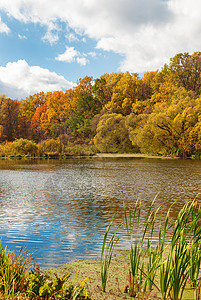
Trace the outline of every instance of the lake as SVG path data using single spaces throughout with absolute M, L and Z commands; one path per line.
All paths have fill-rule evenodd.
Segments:
M 179 210 L 186 201 L 191 200 L 201 191 L 201 161 L 195 160 L 181 160 L 140 158 L 90 158 L 60 160 L 26 160 L 0 160 L 0 236 L 3 246 L 6 245 L 17 253 L 22 246 L 24 250 L 32 253 L 37 264 L 42 267 L 51 267 L 60 265 L 74 259 L 93 258 L 100 255 L 102 241 L 105 229 L 115 212 L 114 228 L 124 219 L 123 207 L 124 200 L 126 207 L 132 207 L 137 198 L 141 199 L 144 215 L 157 194 L 156 204 L 162 203 L 165 211 L 176 200 L 178 200 L 171 213 L 174 219 Z M 123 227 L 120 231 L 121 238 L 118 248 L 127 248 L 127 242 Z M 197 199 L 201 204 L 201 198 L 198 194 Z

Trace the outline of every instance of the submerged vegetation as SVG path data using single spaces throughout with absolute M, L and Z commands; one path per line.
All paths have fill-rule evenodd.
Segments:
M 154 207 L 154 201 L 151 205 L 149 210 L 146 215 L 142 212 L 140 202 L 137 201 L 133 209 L 124 207 L 125 219 L 125 223 L 118 226 L 114 233 L 111 233 L 113 219 L 106 230 L 103 241 L 101 258 L 100 263 L 94 260 L 93 262 L 85 261 L 75 262 L 73 266 L 76 271 L 76 277 L 71 283 L 69 278 L 72 271 L 71 263 L 63 266 L 63 273 L 59 268 L 57 273 L 53 270 L 43 270 L 43 272 L 38 268 L 34 268 L 30 269 L 29 257 L 21 251 L 18 256 L 0 245 L 0 299 L 93 299 L 97 300 L 106 299 L 158 299 L 165 300 L 200 299 L 200 287 L 201 279 L 200 275 L 201 255 L 201 209 L 196 200 L 186 203 L 180 211 L 175 221 L 171 219 L 170 215 L 172 207 L 167 211 L 164 225 L 160 217 L 164 213 L 161 206 Z M 121 263 L 121 258 L 112 259 L 114 249 L 116 244 L 120 242 L 118 235 L 118 228 L 125 225 L 130 246 Z M 77 276 L 80 271 L 74 267 L 78 265 L 81 272 L 81 277 Z M 86 270 L 83 272 L 82 265 L 86 264 Z M 156 222 L 156 217 L 159 213 L 159 221 Z M 112 290 L 111 285 L 110 277 L 112 277 Z M 78 277 L 81 283 L 78 285 Z M 89 268 L 91 264 L 93 271 Z
M 43 92 L 31 95 L 25 99 L 13 100 L 4 95 L 0 95 L 0 140 L 1 146 L 0 155 L 16 155 L 12 152 L 18 153 L 22 152 L 28 155 L 43 154 L 52 152 L 66 154 L 68 148 L 72 148 L 76 145 L 84 145 L 95 146 L 95 151 L 108 152 L 139 152 L 153 154 L 200 158 L 201 152 L 201 52 L 196 52 L 191 55 L 188 53 L 178 54 L 174 57 L 159 71 L 146 72 L 141 79 L 136 73 L 119 73 L 105 74 L 96 79 L 88 76 L 79 80 L 74 88 L 65 91 Z M 14 142 L 9 153 L 10 142 Z

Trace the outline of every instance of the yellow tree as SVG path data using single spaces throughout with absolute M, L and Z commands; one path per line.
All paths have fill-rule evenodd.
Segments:
M 94 143 L 97 148 L 102 152 L 125 152 L 133 150 L 133 148 L 131 142 L 129 138 L 128 130 L 125 124 L 125 117 L 120 114 L 113 113 L 111 114 L 106 114 L 102 116 L 98 124 L 97 129 L 97 133 L 95 137 L 94 138 Z
M 138 76 L 137 74 L 131 74 L 127 72 L 123 74 L 116 84 L 113 87 L 111 99 L 105 106 L 106 109 L 111 112 L 120 113 L 124 115 L 128 115 L 132 110 L 132 105 L 137 99 L 141 98 L 141 81 Z
M 198 123 L 201 112 L 201 103 L 200 99 L 195 99 L 193 92 L 188 92 L 183 88 L 178 88 L 175 92 L 171 99 L 171 103 L 156 103 L 152 113 L 148 115 L 144 119 L 140 124 L 142 126 L 133 126 L 133 130 L 129 129 L 135 138 L 135 141 L 140 148 L 142 152 L 156 153 L 160 152 L 164 154 L 176 154 L 182 156 L 190 155 L 191 151 L 189 145 L 189 135 L 196 125 Z

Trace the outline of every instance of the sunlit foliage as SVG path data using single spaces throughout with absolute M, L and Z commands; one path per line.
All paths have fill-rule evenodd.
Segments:
M 156 153 L 181 156 L 201 155 L 201 56 L 201 52 L 194 52 L 193 54 L 185 53 L 179 53 L 174 57 L 160 70 L 145 73 L 142 78 L 137 73 L 121 72 L 105 74 L 94 80 L 91 76 L 87 76 L 78 80 L 76 86 L 66 91 L 42 92 L 32 95 L 19 101 L 8 98 L 4 95 L 0 95 L 0 142 L 7 142 L 22 138 L 39 143 L 44 140 L 59 139 L 66 146 L 73 143 L 81 144 L 94 143 L 99 151 L 109 152 L 138 151 L 149 153 Z

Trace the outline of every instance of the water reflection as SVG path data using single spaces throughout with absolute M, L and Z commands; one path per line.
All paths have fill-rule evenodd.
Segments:
M 157 194 L 156 204 L 162 203 L 166 211 L 174 201 L 179 200 L 172 213 L 173 218 L 186 200 L 193 199 L 200 191 L 201 167 L 201 161 L 175 160 L 135 159 L 110 159 L 94 159 L 70 159 L 66 161 L 16 161 L 0 161 L 0 234 L 4 245 L 16 250 L 22 246 L 27 250 L 34 253 L 37 262 L 42 266 L 51 266 L 61 264 L 76 258 L 93 257 L 99 255 L 103 233 L 111 217 L 116 213 L 115 221 L 117 226 L 123 219 L 123 200 L 127 207 L 132 206 L 137 198 L 142 199 L 142 208 L 145 214 L 152 201 Z M 121 245 L 126 246 L 126 242 L 122 241 Z M 120 234 L 125 235 L 123 228 Z M 199 195 L 197 201 L 201 200 Z

